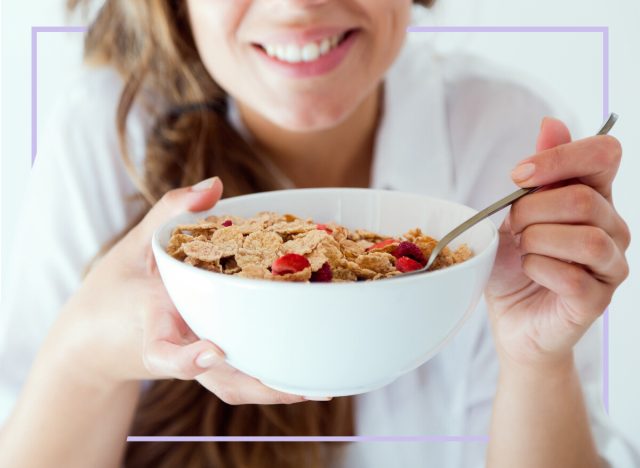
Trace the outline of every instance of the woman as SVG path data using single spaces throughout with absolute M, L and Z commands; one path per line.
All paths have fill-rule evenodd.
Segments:
M 507 170 L 533 149 L 535 127 L 548 106 L 522 88 L 488 76 L 466 59 L 442 60 L 404 38 L 412 9 L 411 1 L 363 0 L 252 1 L 190 0 L 184 2 L 107 0 L 86 39 L 86 61 L 102 68 L 90 71 L 61 109 L 37 159 L 24 212 L 27 221 L 36 218 L 46 232 L 27 229 L 18 241 L 20 251 L 39 242 L 41 255 L 15 262 L 4 328 L 10 331 L 1 355 L 8 406 L 13 406 L 12 394 L 21 393 L 0 438 L 0 459 L 2 466 L 329 466 L 482 466 L 485 456 L 490 467 L 601 467 L 599 450 L 610 437 L 589 400 L 594 358 L 574 359 L 573 347 L 603 311 L 627 273 L 628 228 L 612 206 L 611 187 L 622 151 L 613 137 L 596 137 L 573 142 L 565 125 L 553 118 L 542 121 L 535 154 L 520 162 L 510 176 L 520 186 L 549 185 L 548 189 L 517 202 L 501 226 L 499 256 L 485 295 L 488 314 L 479 311 L 451 345 L 429 363 L 379 391 L 356 397 L 313 402 L 300 395 L 281 394 L 226 365 L 222 349 L 193 335 L 175 311 L 158 277 L 149 247 L 149 236 L 158 225 L 180 212 L 212 208 L 223 192 L 229 196 L 284 187 L 351 186 L 418 191 L 481 206 L 512 189 Z M 453 445 L 187 444 L 124 444 L 126 435 L 213 435 L 487 434 L 490 420 L 490 444 Z M 83 279 L 83 268 L 106 242 L 102 255 Z M 24 383 L 34 351 L 44 341 Z

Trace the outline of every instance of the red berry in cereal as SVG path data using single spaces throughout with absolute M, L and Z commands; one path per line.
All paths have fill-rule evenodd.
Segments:
M 301 271 L 310 266 L 310 264 L 306 257 L 298 254 L 290 253 L 291 254 L 286 254 L 276 259 L 271 266 L 272 273 L 275 275 L 282 275 L 294 273 Z
M 407 241 L 403 241 L 390 253 L 398 259 L 402 257 L 408 257 L 414 260 L 419 263 L 423 266 L 426 265 L 427 261 L 424 255 L 420 249 L 417 245 L 411 242 Z
M 395 239 L 390 238 L 392 239 L 387 239 L 376 243 L 367 248 L 366 250 L 369 251 L 376 249 L 382 249 L 388 246 L 399 242 Z
M 404 273 L 421 269 L 424 266 L 409 257 L 400 257 L 396 262 L 396 269 L 399 271 Z
M 333 232 L 333 230 L 329 228 L 326 224 L 317 224 L 316 227 L 319 230 L 323 230 L 327 232 L 328 234 L 332 234 Z
M 328 262 L 325 262 L 320 269 L 312 273 L 310 281 L 313 282 L 331 282 L 333 277 L 331 268 Z
M 222 226 L 227 227 L 231 226 L 234 223 L 230 220 L 227 220 L 222 223 Z

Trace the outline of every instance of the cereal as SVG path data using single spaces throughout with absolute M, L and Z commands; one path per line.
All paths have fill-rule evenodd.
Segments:
M 341 250 L 338 242 L 330 236 L 325 236 L 317 245 L 315 248 L 307 257 L 310 262 L 312 267 L 312 271 L 316 271 L 321 268 L 326 261 L 333 268 L 340 266 L 345 259 L 345 256 Z
M 396 269 L 395 266 L 395 256 L 382 252 L 375 252 L 368 254 L 361 255 L 354 261 L 361 267 L 370 270 L 376 273 L 387 273 Z
M 281 221 L 276 223 L 266 228 L 270 231 L 276 232 L 279 234 L 294 234 L 305 233 L 309 231 L 316 231 L 316 225 L 310 222 L 301 220 L 294 220 L 289 222 L 287 221 Z
M 391 252 L 396 249 L 400 242 L 398 240 L 390 238 L 385 240 L 379 241 L 366 248 L 367 252 Z
M 262 267 L 258 265 L 249 265 L 245 267 L 239 272 L 234 275 L 247 278 L 262 279 L 268 279 L 271 275 L 270 271 L 266 268 Z
M 354 273 L 358 279 L 372 279 L 376 276 L 376 272 L 367 268 L 362 267 L 358 263 L 350 261 L 345 262 L 346 267 Z
M 329 237 L 329 234 L 323 230 L 319 230 L 315 229 L 307 232 L 304 236 L 298 237 L 284 243 L 280 249 L 281 253 L 293 253 L 301 255 L 304 255 L 309 253 L 316 249 L 323 240 Z
M 437 243 L 436 239 L 426 235 L 417 227 L 398 237 L 391 237 L 360 229 L 352 231 L 335 223 L 318 223 L 310 219 L 303 219 L 294 215 L 264 211 L 251 218 L 230 215 L 209 216 L 197 223 L 179 225 L 175 228 L 167 245 L 167 252 L 173 257 L 190 265 L 213 272 L 247 278 L 280 281 L 311 282 L 347 282 L 376 280 L 393 277 L 421 268 Z M 469 259 L 473 254 L 467 245 L 462 245 L 454 251 L 445 247 L 434 263 L 433 269 L 443 268 Z
M 302 270 L 282 275 L 278 275 L 272 274 L 271 279 L 278 281 L 287 281 L 302 282 L 306 282 L 310 281 L 312 274 L 310 267 L 307 267 Z
M 283 243 L 282 237 L 273 232 L 259 231 L 251 233 L 245 237 L 242 246 L 244 249 L 251 250 L 262 250 L 277 251 Z
M 184 244 L 194 240 L 194 237 L 190 235 L 178 233 L 171 237 L 170 241 L 167 246 L 167 252 L 172 256 L 182 261 L 186 256 L 183 249 Z

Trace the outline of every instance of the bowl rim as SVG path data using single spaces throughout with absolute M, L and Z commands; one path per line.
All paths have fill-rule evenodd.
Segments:
M 491 241 L 480 253 L 463 262 L 438 270 L 416 275 L 400 275 L 380 280 L 370 281 L 324 282 L 314 282 L 272 281 L 259 278 L 248 278 L 208 271 L 185 263 L 169 255 L 158 239 L 160 232 L 170 225 L 175 224 L 175 219 L 186 214 L 182 213 L 173 217 L 154 230 L 151 241 L 153 254 L 156 260 L 160 256 L 182 269 L 188 274 L 200 275 L 204 278 L 217 278 L 217 281 L 225 282 L 230 285 L 242 286 L 246 287 L 250 286 L 254 289 L 286 289 L 292 287 L 332 287 L 351 288 L 356 287 L 360 289 L 383 283 L 387 284 L 391 281 L 398 282 L 406 282 L 421 281 L 426 277 L 435 277 L 449 274 L 453 271 L 472 268 L 476 264 L 481 262 L 484 257 L 488 256 L 499 241 L 498 230 L 495 224 L 488 217 L 477 224 L 489 224 L 492 236 Z M 200 214 L 204 216 L 213 211 L 223 202 L 227 200 L 246 200 L 265 197 L 286 192 L 306 193 L 343 191 L 358 192 L 378 192 L 387 194 L 392 193 L 415 196 L 428 200 L 433 200 L 443 203 L 465 208 L 477 213 L 476 209 L 460 203 L 415 192 L 362 188 L 322 187 L 324 188 L 310 188 L 288 189 L 255 193 L 223 199 L 210 209 L 197 212 L 189 212 L 195 215 Z

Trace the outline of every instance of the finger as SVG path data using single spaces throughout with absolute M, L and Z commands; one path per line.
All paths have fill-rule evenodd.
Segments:
M 590 186 L 602 194 L 607 200 L 611 201 L 611 184 L 619 166 L 622 153 L 619 141 L 612 136 L 602 135 L 561 145 L 541 152 L 522 161 L 512 172 L 512 177 L 515 182 L 522 187 L 528 187 L 541 186 L 571 179 Z
M 520 243 L 520 250 L 525 254 L 535 254 L 557 259 L 566 262 L 571 262 L 586 266 L 597 280 L 616 287 L 628 276 L 628 268 L 627 263 L 620 250 L 611 237 L 603 230 L 594 226 L 554 224 L 536 224 L 528 227 L 522 232 Z
M 303 396 L 280 392 L 264 385 L 258 380 L 245 374 L 226 363 L 221 363 L 205 373 L 201 374 L 196 378 L 200 383 L 226 403 L 231 405 L 248 404 L 287 404 L 298 403 L 306 400 Z
M 535 282 L 555 293 L 559 296 L 567 307 L 567 311 L 570 315 L 566 317 L 569 323 L 575 324 L 579 327 L 584 327 L 589 325 L 602 314 L 610 302 L 613 290 L 610 286 L 597 280 L 593 277 L 579 265 L 567 263 L 557 259 L 535 254 L 529 254 L 523 257 L 522 267 L 525 274 Z
M 176 344 L 165 340 L 151 340 L 145 344 L 143 352 L 145 366 L 154 376 L 164 378 L 175 378 L 185 380 L 190 380 L 224 361 L 224 353 L 212 343 L 204 340 L 199 340 L 187 345 Z
M 515 235 L 519 234 L 530 225 L 539 224 L 568 224 L 589 225 L 601 228 L 608 233 L 623 251 L 629 246 L 628 230 L 626 224 L 608 201 L 599 193 L 587 185 L 579 184 L 573 184 L 563 187 L 534 193 L 517 201 L 511 208 L 510 219 L 510 225 L 511 233 Z
M 545 117 L 542 122 L 540 131 L 536 145 L 536 151 L 539 152 L 555 147 L 562 144 L 569 143 L 571 140 L 571 136 L 569 130 L 562 121 L 549 117 Z
M 135 229 L 139 236 L 147 244 L 149 238 L 158 226 L 175 216 L 186 211 L 202 211 L 213 207 L 221 197 L 223 190 L 223 186 L 221 181 L 217 176 L 203 181 L 190 187 L 181 188 L 169 191 L 155 204 L 145 217 Z

